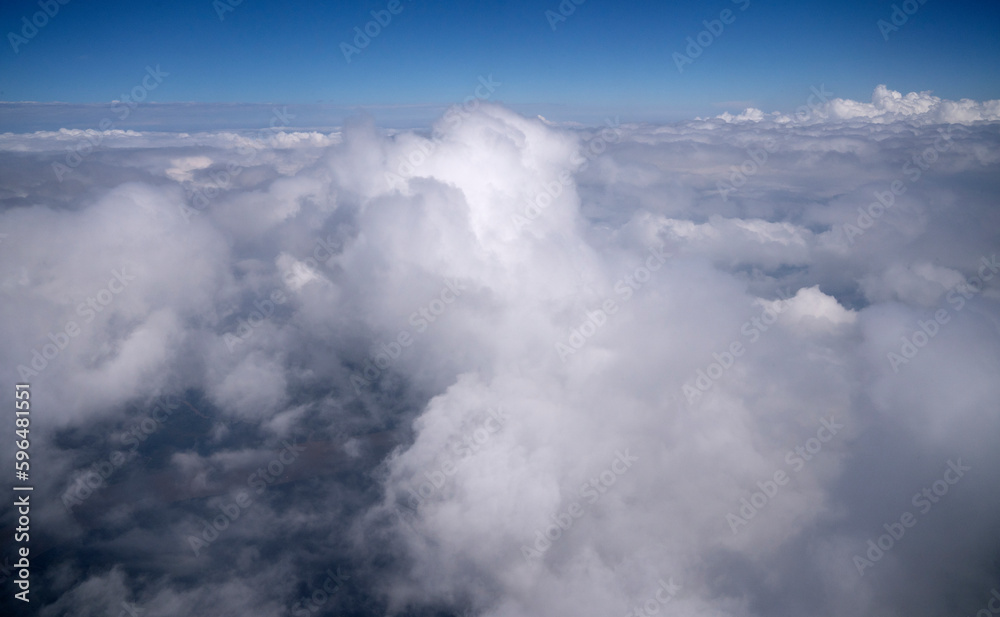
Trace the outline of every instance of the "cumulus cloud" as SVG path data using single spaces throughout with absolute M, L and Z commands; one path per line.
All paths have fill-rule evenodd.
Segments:
M 870 104 L 831 98 L 804 119 L 758 111 L 662 126 L 609 122 L 599 127 L 563 127 L 492 104 L 452 110 L 425 131 L 384 131 L 362 117 L 333 132 L 107 133 L 71 167 L 66 160 L 66 140 L 97 138 L 68 131 L 3 135 L 3 193 L 0 281 L 5 382 L 31 382 L 36 493 L 38 599 L 48 613 L 114 611 L 125 601 L 157 614 L 470 614 L 496 616 L 573 614 L 790 615 L 974 614 L 987 601 L 996 576 L 996 409 L 1000 362 L 997 102 L 944 101 L 925 93 L 900 94 L 879 85 Z
M 776 122 L 821 123 L 856 120 L 872 123 L 886 124 L 900 121 L 920 125 L 947 123 L 968 124 L 979 122 L 994 122 L 1000 119 L 1000 100 L 979 102 L 968 99 L 956 101 L 944 100 L 934 95 L 929 91 L 908 93 L 904 95 L 880 84 L 875 90 L 869 103 L 840 98 L 827 99 L 825 95 L 797 113 L 790 115 L 779 112 L 767 114 L 756 108 L 748 108 L 737 116 L 726 112 L 716 117 L 728 123 L 772 121 Z

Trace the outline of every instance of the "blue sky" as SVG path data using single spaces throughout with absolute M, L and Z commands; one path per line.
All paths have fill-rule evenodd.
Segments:
M 285 103 L 372 107 L 449 104 L 471 95 L 482 75 L 501 83 L 493 98 L 525 110 L 571 118 L 588 110 L 621 112 L 626 118 L 679 119 L 754 106 L 767 110 L 790 110 L 803 103 L 812 86 L 823 84 L 836 96 L 867 101 L 879 82 L 902 92 L 930 90 L 942 98 L 1000 99 L 1000 36 L 1000 2 L 911 1 L 917 9 L 886 41 L 876 22 L 890 19 L 894 2 L 780 2 L 716 0 L 678 3 L 585 0 L 565 19 L 552 28 L 545 11 L 559 12 L 559 1 L 401 2 L 402 10 L 348 63 L 341 49 L 388 1 L 323 3 L 244 0 L 220 19 L 212 0 L 158 2 L 70 0 L 15 52 L 8 33 L 21 34 L 23 20 L 41 11 L 38 2 L 6 1 L 0 11 L 5 42 L 0 53 L 0 100 L 107 104 L 140 83 L 148 64 L 170 74 L 148 97 L 147 102 Z M 672 58 L 725 10 L 732 10 L 732 21 L 681 73 Z

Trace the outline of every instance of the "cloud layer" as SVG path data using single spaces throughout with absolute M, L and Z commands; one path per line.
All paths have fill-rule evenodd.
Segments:
M 1000 223 L 1000 102 L 943 101 L 926 93 L 900 94 L 879 86 L 870 104 L 827 97 L 801 114 L 744 113 L 663 126 L 619 124 L 568 129 L 491 104 L 453 109 L 425 132 L 383 132 L 362 116 L 334 133 L 285 130 L 185 134 L 83 131 L 6 134 L 0 140 L 2 338 L 4 381 L 32 383 L 37 535 L 39 614 L 107 614 L 130 602 L 147 615 L 427 614 L 526 615 L 915 615 L 970 614 L 986 606 L 998 572 L 998 418 Z

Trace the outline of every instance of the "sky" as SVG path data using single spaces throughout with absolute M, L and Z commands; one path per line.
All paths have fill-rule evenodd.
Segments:
M 204 1 L 67 3 L 30 38 L 20 39 L 24 19 L 41 10 L 37 2 L 7 1 L 0 10 L 0 24 L 8 39 L 0 54 L 0 100 L 107 104 L 138 84 L 147 66 L 159 66 L 170 78 L 145 99 L 150 102 L 326 104 L 331 106 L 366 107 L 451 104 L 472 95 L 481 75 L 501 83 L 495 99 L 532 113 L 546 113 L 560 120 L 589 119 L 611 109 L 629 119 L 675 120 L 753 106 L 788 111 L 802 104 L 811 86 L 823 85 L 840 96 L 861 100 L 880 82 L 903 92 L 931 90 L 943 98 L 985 100 L 1000 97 L 1000 44 L 995 35 L 1000 22 L 1000 6 L 993 2 L 924 2 L 906 6 L 914 12 L 895 30 L 881 30 L 877 22 L 892 23 L 893 4 L 862 1 L 828 2 L 603 2 L 563 3 L 564 21 L 559 2 L 490 1 L 425 3 L 401 0 L 396 13 L 360 53 L 342 51 L 388 2 L 284 3 L 246 0 L 234 6 Z M 680 71 L 674 54 L 687 54 L 688 37 L 694 39 L 725 10 L 733 11 L 728 23 L 714 26 L 719 35 L 702 36 L 708 46 Z
M 723 2 L 660 6 L 563 3 L 566 21 L 548 20 L 559 5 L 420 4 L 104 3 L 42 4 L 55 14 L 47 24 L 37 3 L 5 4 L 0 17 L 12 29 L 26 15 L 42 24 L 0 57 L 0 389 L 7 406 L 0 423 L 0 615 L 16 617 L 525 617 L 801 617 L 986 617 L 1000 612 L 1000 97 L 995 88 L 997 3 L 777 4 Z M 383 8 L 397 13 L 349 62 L 340 45 Z

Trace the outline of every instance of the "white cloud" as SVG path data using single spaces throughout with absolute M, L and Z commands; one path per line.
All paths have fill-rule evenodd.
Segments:
M 990 275 L 998 249 L 996 128 L 997 103 L 945 102 L 924 92 L 901 95 L 879 86 L 870 104 L 833 99 L 804 124 L 760 111 L 663 127 L 622 125 L 600 156 L 581 157 L 601 131 L 560 128 L 489 103 L 467 116 L 444 116 L 432 135 L 382 132 L 361 120 L 334 134 L 113 135 L 75 173 L 78 184 L 55 184 L 46 158 L 4 192 L 0 330 L 7 384 L 67 323 L 124 266 L 136 275 L 31 381 L 39 406 L 54 409 L 39 420 L 39 437 L 68 470 L 73 453 L 56 445 L 56 431 L 127 422 L 126 404 L 160 391 L 195 392 L 205 401 L 208 440 L 180 431 L 162 473 L 181 495 L 161 503 L 165 513 L 151 524 L 169 539 L 208 515 L 189 491 L 245 489 L 244 462 L 266 456 L 260 440 L 306 437 L 328 443 L 282 480 L 292 488 L 268 490 L 227 537 L 214 543 L 216 579 L 181 590 L 176 572 L 195 567 L 182 541 L 157 540 L 171 564 L 140 600 L 196 615 L 211 588 L 246 595 L 244 581 L 299 580 L 291 563 L 313 548 L 274 539 L 304 535 L 362 571 L 352 584 L 391 610 L 439 610 L 498 616 L 530 614 L 624 615 L 670 577 L 683 587 L 670 606 L 688 615 L 782 615 L 823 608 L 831 615 L 879 615 L 916 596 L 915 616 L 941 614 L 949 592 L 988 586 L 991 572 L 967 566 L 996 557 L 987 544 L 949 541 L 951 526 L 978 538 L 993 533 L 996 510 L 980 498 L 995 491 L 996 369 L 1000 364 L 996 284 L 991 277 L 959 303 L 948 295 L 970 277 Z M 959 455 L 976 470 L 862 578 L 851 561 L 945 464 Z M 0 137 L 2 156 L 20 165 L 23 151 L 60 155 L 64 134 Z M 734 534 L 729 517 L 781 470 L 789 479 Z M 942 309 L 949 317 L 905 364 L 894 367 L 888 358 Z M 844 231 L 895 182 L 906 188 L 856 237 Z M 79 599 L 132 583 L 107 571 L 64 592 Z M 766 160 L 725 198 L 717 188 L 771 139 Z M 933 147 L 938 122 L 968 123 L 932 161 L 912 158 Z M 947 565 L 965 564 L 959 586 L 918 564 L 928 555 Z M 277 614 L 298 595 L 288 589 L 260 595 L 261 614 Z M 337 476 L 337 465 L 359 465 L 378 485 L 360 488 Z M 275 566 L 250 556 L 262 547 L 283 557 Z M 830 440 L 818 441 L 825 420 L 843 425 Z M 704 374 L 708 384 L 693 400 L 684 392 Z M 195 207 L 191 194 L 214 187 L 217 193 Z M 339 429 L 353 434 L 342 453 L 333 436 Z M 75 520 L 72 513 L 51 512 L 52 520 Z M 488 421 L 500 406 L 507 420 Z
M 977 122 L 994 122 L 1000 119 L 1000 100 L 978 102 L 967 99 L 956 101 L 944 100 L 933 95 L 929 91 L 908 93 L 904 95 L 880 84 L 874 91 L 870 103 L 840 98 L 818 102 L 799 114 L 787 115 L 777 112 L 766 114 L 757 108 L 748 108 L 738 116 L 726 112 L 716 117 L 727 123 L 740 123 L 770 121 L 785 123 L 834 123 L 860 120 L 873 123 L 888 123 L 903 121 L 919 125 L 943 123 L 971 124 Z

